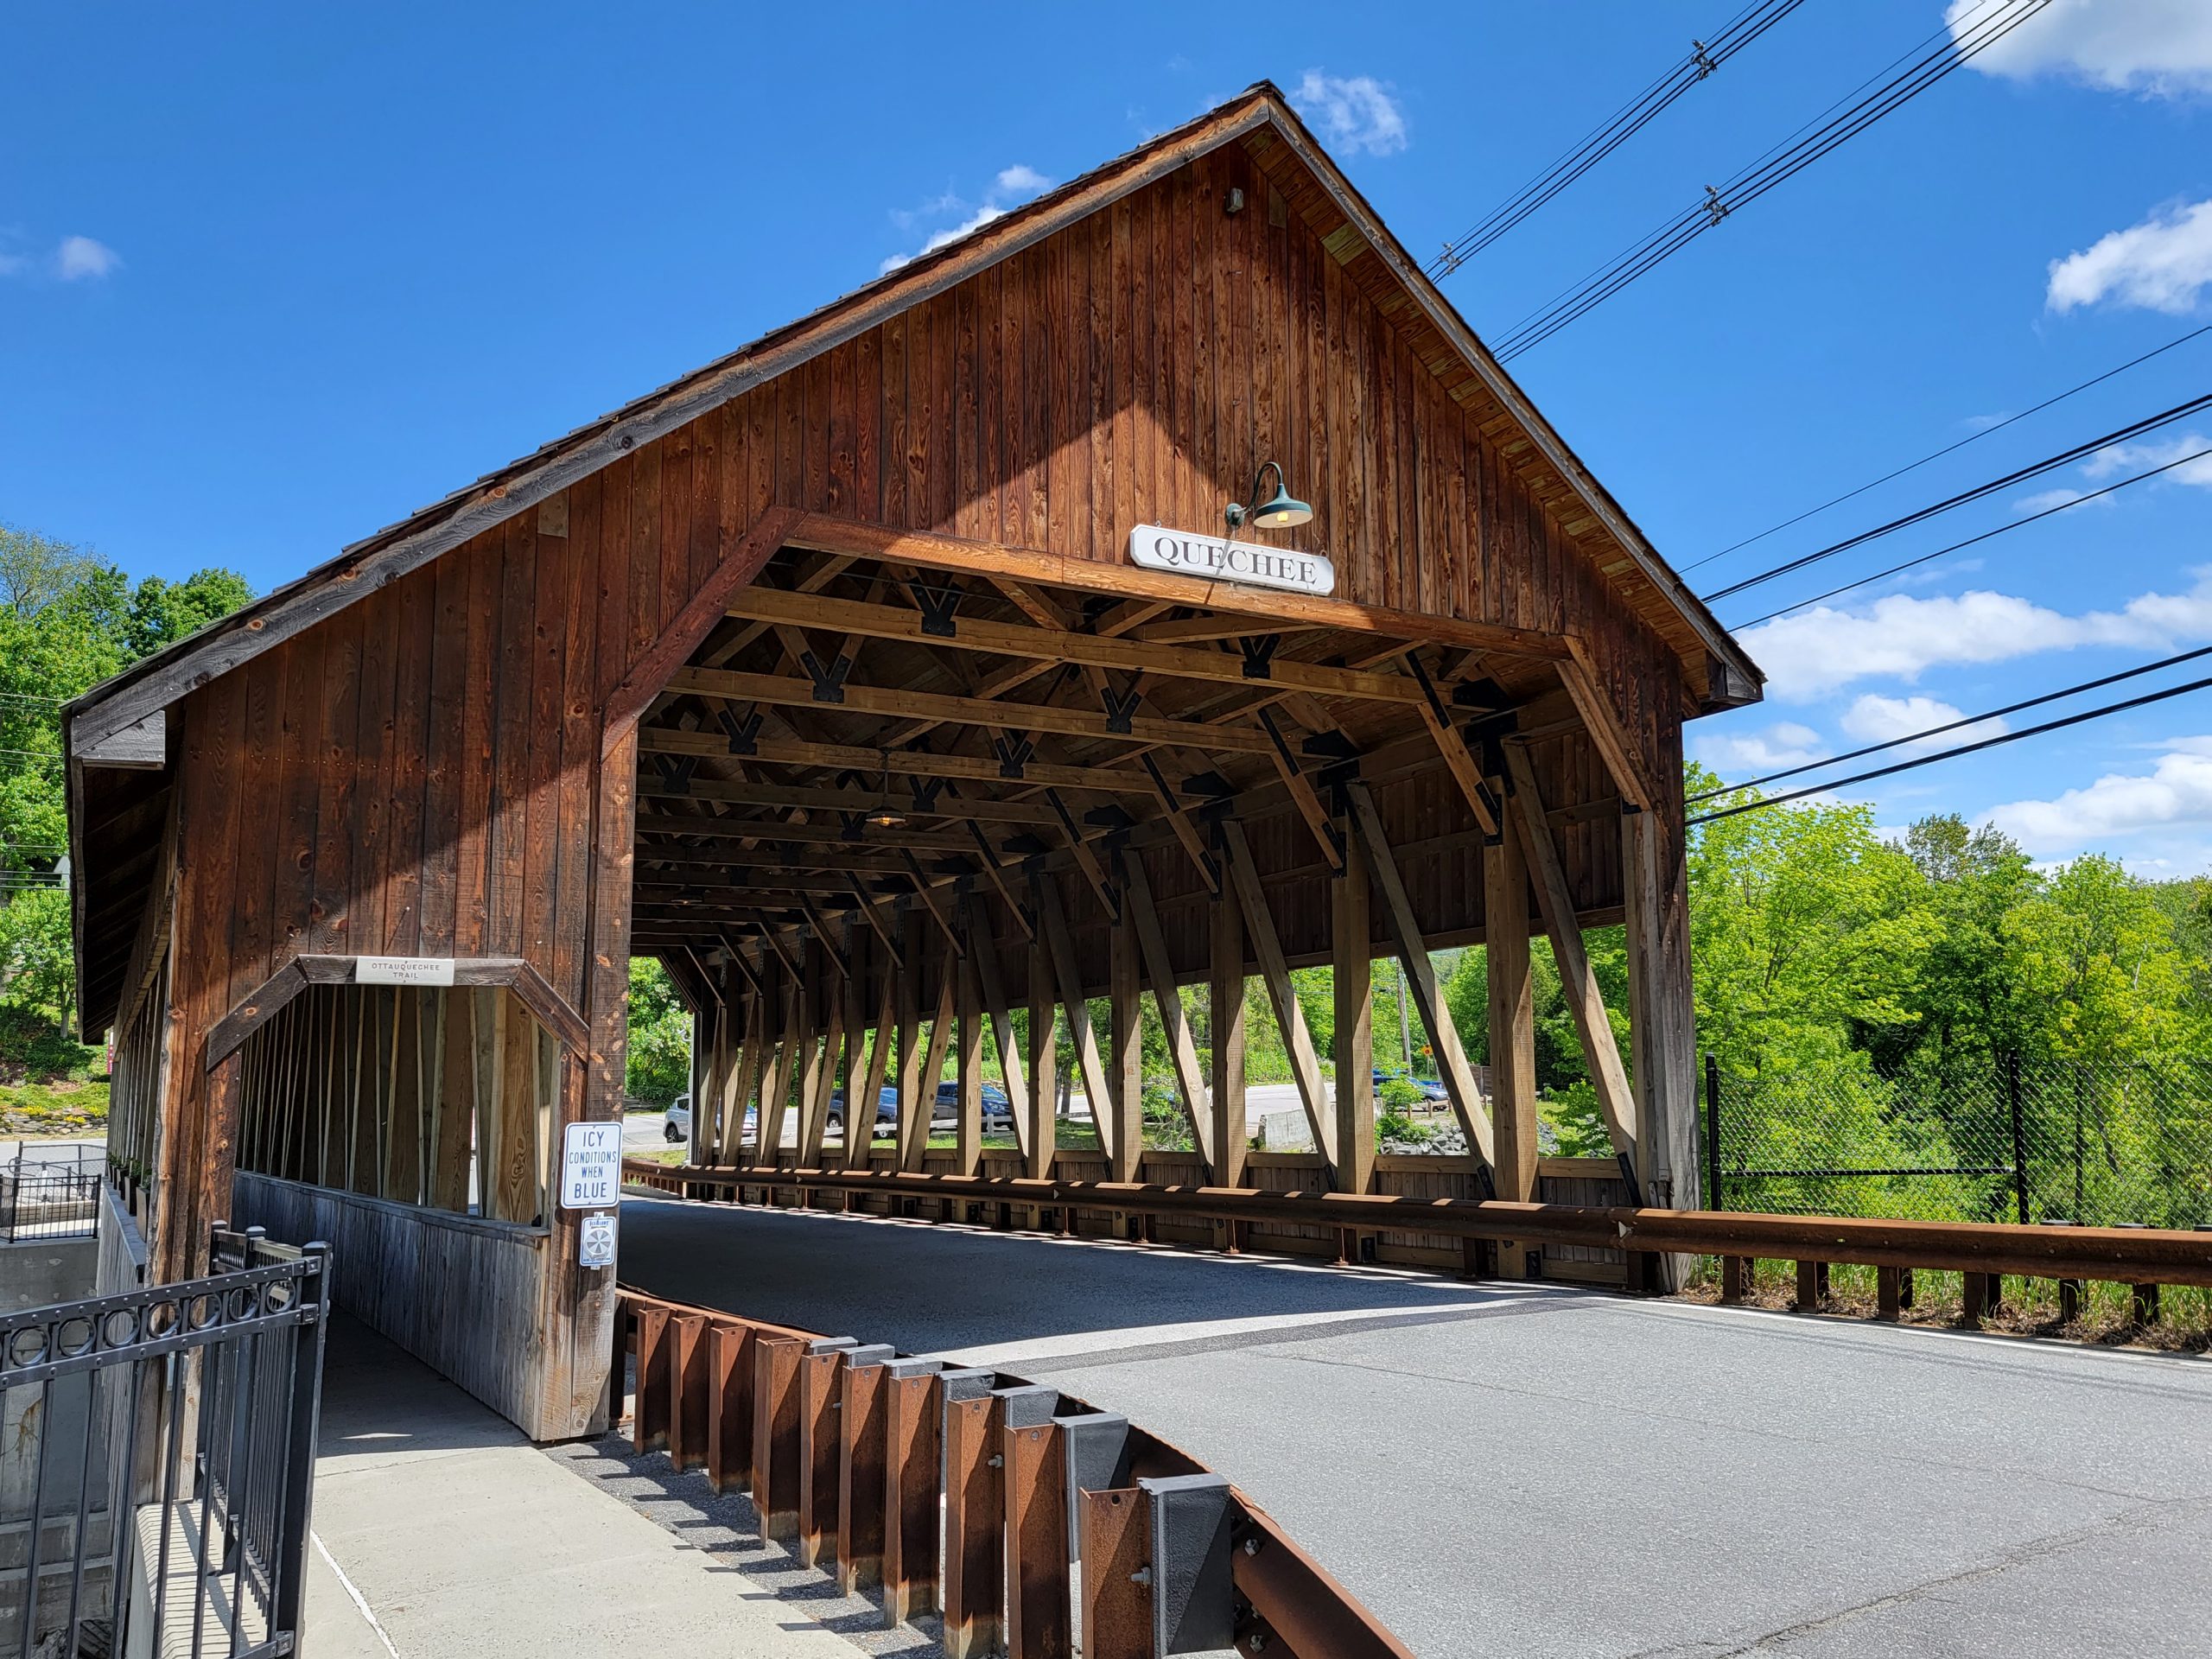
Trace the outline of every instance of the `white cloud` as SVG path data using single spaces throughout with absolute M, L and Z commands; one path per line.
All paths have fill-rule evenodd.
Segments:
M 2164 476 L 2171 481 L 2212 489 L 2212 439 L 2193 431 L 2176 436 L 2111 446 L 2097 451 L 2083 466 L 2082 471 L 2091 479 L 2102 479 L 2123 473 L 2133 474 L 2182 462 Z
M 1389 86 L 1369 76 L 1334 77 L 1310 68 L 1288 95 L 1292 105 L 1334 147 L 1381 156 L 1405 149 L 1408 143 L 1408 124 Z
M 1894 698 L 1871 694 L 1860 696 L 1839 719 L 1845 733 L 1866 743 L 1884 743 L 1961 721 L 1964 711 L 1945 702 L 1923 696 Z M 1999 735 L 2009 729 L 2003 718 L 1992 718 L 1900 746 L 1905 754 L 1922 753 Z
M 2155 213 L 2132 227 L 2107 233 L 2089 247 L 2050 263 L 2047 307 L 2061 314 L 2107 300 L 2175 315 L 2190 311 L 2212 278 L 2212 199 Z
M 56 248 L 54 258 L 54 274 L 64 281 L 104 278 L 122 264 L 120 257 L 113 250 L 91 238 L 79 235 L 65 236 Z
M 1800 766 L 1823 757 L 1828 752 L 1816 731 L 1796 722 L 1782 722 L 1759 732 L 1742 734 L 1700 733 L 1694 745 L 1699 760 L 1723 772 L 1745 772 L 1762 773 Z
M 1996 39 L 1972 60 L 1980 72 L 2019 79 L 2056 73 L 2102 89 L 2172 97 L 2212 90 L 2212 10 L 2201 0 L 2050 0 L 2050 3 Z M 1951 0 L 1945 15 L 1954 38 L 2002 28 L 2005 0 Z
M 915 253 L 895 253 L 880 261 L 879 276 L 888 273 L 954 242 L 1003 215 L 1009 207 L 1049 188 L 1053 181 L 1030 166 L 1017 162 L 1000 170 L 984 202 L 960 223 L 935 231 Z M 950 188 L 913 210 L 894 210 L 890 217 L 903 230 L 928 219 L 968 210 L 969 205 Z
M 2024 516 L 2067 506 L 2087 499 L 2087 493 L 2068 487 L 2058 487 L 2030 494 L 2014 500 L 2011 505 L 2015 513 Z
M 2178 747 L 2159 757 L 2150 775 L 2104 774 L 2085 787 L 2069 790 L 2052 799 L 2017 801 L 1993 807 L 1986 819 L 2032 852 L 2073 852 L 2100 839 L 2150 830 L 2212 823 L 2212 755 Z
M 1948 664 L 1996 663 L 2038 652 L 2088 645 L 2157 646 L 2212 639 L 2212 566 L 2191 571 L 2196 585 L 2183 594 L 2139 594 L 2116 611 L 2093 611 L 2069 616 L 2016 596 L 1980 590 L 1929 599 L 1894 594 L 1853 612 L 1821 606 L 1762 625 L 1741 635 L 1745 648 L 1770 671 L 1769 691 L 1783 701 L 1802 702 L 1824 696 L 1857 680 L 1884 676 L 1911 682 L 1929 668 Z

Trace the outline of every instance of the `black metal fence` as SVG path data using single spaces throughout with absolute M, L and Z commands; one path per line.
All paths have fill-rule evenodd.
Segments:
M 19 1143 L 13 1159 L 0 1166 L 0 1242 L 90 1236 L 94 1233 L 105 1166 L 104 1150 L 94 1147 L 53 1159 L 31 1158 Z
M 2191 1228 L 2212 1224 L 2212 1060 L 2195 1057 L 2149 1060 L 2082 1060 L 2000 1052 L 1949 1056 L 1884 1076 L 1859 1055 L 1820 1070 L 1747 1077 L 1731 1075 L 1708 1057 L 1706 1071 L 1707 1180 L 1713 1209 L 1923 1219 Z
M 130 1653 L 270 1659 L 297 1649 L 329 1281 L 328 1249 L 271 1245 L 254 1234 L 218 1233 L 214 1275 L 0 1317 L 0 1653 L 62 1659 Z

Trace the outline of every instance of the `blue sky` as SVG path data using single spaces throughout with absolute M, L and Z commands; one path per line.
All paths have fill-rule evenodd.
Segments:
M 1726 21 L 1741 0 L 1589 0 L 1573 8 L 1121 5 L 1101 30 L 1028 6 L 741 12 L 733 7 L 14 7 L 0 37 L 0 519 L 93 547 L 137 573 L 230 563 L 265 588 L 485 470 L 845 290 L 979 215 L 1090 167 L 1264 75 L 1290 89 L 1385 219 L 1421 257 L 1458 234 Z M 1533 396 L 1678 568 L 2212 321 L 2212 6 L 2202 0 L 2055 0 L 1998 47 L 1726 223 L 1512 367 Z M 1694 726 L 1692 753 L 1738 778 L 2212 641 L 2212 461 L 2197 462 L 1745 636 L 1773 678 L 1767 703 Z M 1495 337 L 1945 25 L 1944 0 L 1809 0 L 1587 177 L 1443 283 L 1478 332 Z M 1890 826 L 1936 810 L 1994 818 L 2045 860 L 2105 849 L 2147 874 L 2212 871 L 2212 692 L 1853 791 Z M 1738 579 L 2212 390 L 2212 334 L 1690 575 L 1700 590 Z M 2031 482 L 1720 604 L 1732 625 L 2212 443 L 2202 415 L 2129 449 Z

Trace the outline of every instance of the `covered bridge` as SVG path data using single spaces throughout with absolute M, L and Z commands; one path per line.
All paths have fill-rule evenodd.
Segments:
M 1241 1116 L 1247 976 L 1281 1021 L 1317 1147 L 1302 1182 L 1365 1192 L 1378 1183 L 1367 1026 L 1371 959 L 1400 956 L 1472 1154 L 1434 1163 L 1452 1191 L 1532 1196 L 1538 1179 L 1528 942 L 1553 940 L 1627 1187 L 1656 1204 L 1694 1202 L 1694 1080 L 1680 760 L 1683 721 L 1760 695 L 1751 664 L 1408 258 L 1271 86 L 1266 85 L 456 493 L 73 703 L 67 727 L 83 1008 L 117 1038 L 111 1160 L 167 1278 L 193 1272 L 218 1217 L 336 1243 L 339 1300 L 542 1438 L 583 1433 L 601 1407 L 613 1273 L 581 1259 L 582 1214 L 557 1202 L 564 1128 L 620 1114 L 629 957 L 660 957 L 696 1012 L 695 1160 L 976 1170 L 985 1163 L 980 1055 L 998 1046 L 1018 1131 L 993 1166 L 1258 1185 Z M 1479 1079 L 1440 1011 L 1429 950 L 1487 943 L 1491 1064 Z M 1146 1148 L 1138 1014 L 1147 995 L 1161 1012 L 1189 1151 Z M 1581 928 L 1627 923 L 1634 1042 L 1620 1053 L 1580 946 Z M 1058 1150 L 1048 1079 L 1070 1054 L 1102 1144 Z M 1333 1058 L 1306 1035 L 1288 969 L 1335 964 Z M 931 1102 L 947 1054 L 959 1080 L 957 1150 L 927 1147 Z M 899 1092 L 896 1133 L 869 1150 L 861 1109 L 882 1085 Z M 1211 986 L 1203 1032 L 1170 988 Z

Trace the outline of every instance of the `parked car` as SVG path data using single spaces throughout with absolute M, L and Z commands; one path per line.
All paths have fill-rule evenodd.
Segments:
M 690 1097 L 686 1095 L 678 1097 L 668 1107 L 664 1116 L 664 1138 L 670 1144 L 686 1141 L 690 1137 L 692 1115 Z
M 879 1137 L 895 1129 L 897 1119 L 898 1092 L 895 1087 L 885 1084 L 879 1090 L 873 1128 L 874 1135 Z M 844 1097 L 842 1090 L 837 1090 L 831 1096 L 829 1107 L 829 1124 L 842 1133 L 844 1122 Z
M 1002 1088 L 985 1082 L 982 1087 L 982 1122 L 985 1134 L 1012 1134 L 1014 1126 L 1010 1099 Z M 957 1125 L 960 1091 L 957 1081 L 949 1080 L 939 1084 L 932 1109 L 932 1127 Z
M 1440 1079 L 1416 1077 L 1411 1079 L 1416 1088 L 1420 1090 L 1424 1099 L 1432 1102 L 1442 1102 L 1449 1099 L 1448 1090 Z

